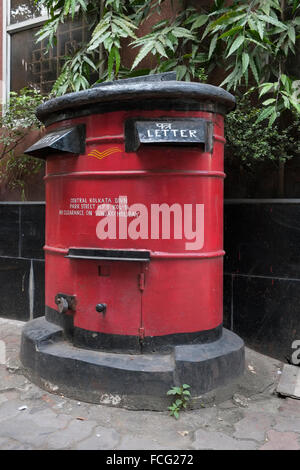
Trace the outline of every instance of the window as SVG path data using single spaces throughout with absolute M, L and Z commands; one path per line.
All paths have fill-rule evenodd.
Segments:
M 37 42 L 35 35 L 43 23 L 47 18 L 47 13 L 43 7 L 37 7 L 32 0 L 8 0 L 4 13 L 5 22 L 4 29 L 4 56 L 6 59 L 4 63 L 5 74 L 4 79 L 5 84 L 4 97 L 8 95 L 9 91 L 17 91 L 26 86 L 33 86 L 38 89 L 44 94 L 49 93 L 58 75 L 64 57 L 86 40 L 89 33 L 87 26 L 82 19 L 70 21 L 60 25 L 57 36 L 57 45 L 46 54 L 46 49 L 47 41 Z

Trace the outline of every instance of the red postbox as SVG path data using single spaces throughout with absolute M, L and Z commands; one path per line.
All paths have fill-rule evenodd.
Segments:
M 159 408 L 165 401 L 165 392 L 176 383 L 189 383 L 194 398 L 242 374 L 243 368 L 243 342 L 233 333 L 223 329 L 223 180 L 224 114 L 234 107 L 234 98 L 224 90 L 209 85 L 177 82 L 172 73 L 113 82 L 51 100 L 38 108 L 37 115 L 46 125 L 47 134 L 26 152 L 46 159 L 46 241 L 45 246 L 46 272 L 45 317 L 30 322 L 24 329 L 21 356 L 30 376 L 41 384 L 53 383 L 65 393 L 85 400 L 130 407 Z

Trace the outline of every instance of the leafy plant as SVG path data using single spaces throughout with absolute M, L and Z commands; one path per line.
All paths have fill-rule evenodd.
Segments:
M 300 114 L 299 96 L 300 92 L 299 81 L 288 73 L 288 59 L 296 53 L 296 41 L 300 36 L 300 0 L 236 0 L 229 2 L 222 0 L 213 1 L 209 10 L 182 0 L 180 8 L 172 2 L 174 14 L 171 18 L 157 21 L 153 26 L 151 31 L 143 36 L 136 37 L 138 29 L 155 13 L 160 13 L 164 0 L 34 0 L 38 5 L 48 8 L 50 17 L 38 34 L 38 41 L 48 39 L 48 47 L 55 45 L 58 26 L 69 18 L 73 19 L 76 15 L 83 16 L 90 27 L 92 37 L 70 56 L 66 57 L 60 76 L 54 86 L 53 91 L 57 95 L 88 88 L 95 81 L 93 72 L 99 71 L 98 82 L 141 74 L 176 70 L 178 80 L 206 80 L 208 73 L 212 73 L 216 67 L 224 71 L 220 85 L 236 91 L 256 92 L 261 104 L 261 109 L 257 116 L 257 122 L 268 120 L 269 127 L 287 110 Z M 130 68 L 125 68 L 122 63 L 121 50 L 123 44 L 138 51 Z M 151 54 L 155 61 L 151 69 L 138 71 L 142 61 Z
M 37 35 L 37 42 L 48 39 L 48 49 L 56 44 L 57 40 L 56 35 L 59 25 L 69 18 L 74 19 L 75 15 L 83 17 L 90 28 L 91 36 L 89 41 L 80 45 L 79 49 L 73 52 L 72 56 L 66 56 L 60 75 L 53 88 L 53 93 L 60 96 L 68 91 L 76 91 L 89 88 L 91 84 L 90 78 L 93 71 L 98 71 L 102 80 L 103 65 L 106 61 L 107 79 L 111 80 L 118 75 L 121 63 L 120 51 L 121 47 L 121 41 L 128 38 L 135 39 L 136 23 L 127 15 L 129 3 L 116 0 L 35 0 L 36 4 L 46 7 L 50 17 L 45 23 Z
M 21 89 L 19 93 L 13 92 L 10 93 L 9 99 L 7 104 L 3 105 L 2 110 L 2 114 L 0 117 L 0 126 L 5 129 L 6 134 L 1 136 L 1 143 L 6 144 L 6 147 L 1 149 L 0 159 L 3 157 L 8 148 L 10 144 L 18 145 L 21 139 L 25 137 L 28 133 L 28 128 L 40 128 L 42 124 L 40 122 L 32 111 L 47 98 L 42 96 L 38 90 L 26 87 Z M 20 139 L 16 139 L 16 135 L 20 135 Z
M 79 91 L 80 89 L 84 89 L 89 88 L 90 84 L 88 79 L 92 71 L 92 70 L 97 71 L 97 67 L 91 59 L 86 53 L 85 49 L 80 49 L 71 56 L 66 56 L 64 64 L 61 70 L 61 73 L 55 82 L 52 89 L 52 93 L 55 95 L 60 95 L 64 94 L 68 91 Z
M 286 110 L 296 111 L 300 116 L 300 102 L 299 102 L 300 86 L 299 88 L 300 80 L 294 80 L 282 73 L 276 82 L 267 82 L 259 85 L 259 98 L 266 94 L 273 95 L 261 103 L 264 107 L 258 116 L 257 121 L 258 122 L 268 118 L 269 120 L 269 128 L 280 115 Z
M 25 181 L 27 177 L 40 171 L 43 165 L 43 161 L 24 155 L 16 155 L 18 147 L 30 133 L 32 129 L 39 129 L 43 126 L 32 111 L 46 99 L 36 89 L 23 88 L 19 93 L 11 92 L 9 102 L 3 106 L 3 112 L 0 118 L 1 131 L 0 136 L 0 180 L 4 183 L 11 189 L 19 189 L 21 192 L 21 198 L 25 200 Z
M 8 188 L 12 190 L 18 190 L 20 193 L 20 199 L 25 202 L 26 199 L 26 187 L 28 183 L 32 176 L 40 172 L 43 167 L 44 162 L 39 159 L 24 155 L 16 155 L 12 153 L 7 158 L 0 161 L 0 181 L 5 182 Z
M 183 384 L 183 385 L 179 387 L 177 386 L 173 386 L 167 393 L 167 395 L 173 395 L 178 397 L 168 408 L 170 411 L 170 415 L 175 417 L 177 419 L 179 418 L 179 414 L 182 409 L 186 409 L 188 403 L 190 399 L 190 392 L 188 389 L 191 387 L 187 384 Z
M 67 19 L 74 19 L 75 15 L 82 16 L 90 27 L 91 35 L 89 41 L 80 45 L 78 49 L 65 57 L 61 72 L 52 90 L 55 95 L 61 95 L 70 91 L 77 91 L 88 88 L 96 82 L 151 73 L 164 72 L 171 70 L 177 70 L 177 78 L 186 80 L 197 79 L 205 82 L 207 78 L 203 65 L 203 56 L 199 52 L 198 40 L 186 23 L 189 11 L 184 10 L 172 20 L 158 21 L 153 27 L 150 33 L 138 38 L 135 31 L 154 13 L 159 13 L 165 0 L 123 0 L 34 0 L 38 5 L 46 7 L 50 17 L 45 23 L 38 34 L 37 41 L 48 40 L 48 49 L 56 44 L 56 36 L 59 25 Z M 131 68 L 127 68 L 122 64 L 121 49 L 125 43 L 127 48 L 130 39 L 129 47 L 139 49 Z M 150 69 L 136 70 L 144 58 L 150 54 L 153 56 L 156 64 Z M 99 77 L 95 80 L 95 71 L 98 71 Z
M 262 125 L 257 119 L 261 111 L 259 107 L 251 103 L 248 95 L 239 101 L 236 109 L 227 115 L 225 119 L 225 135 L 226 139 L 225 152 L 225 169 L 228 176 L 225 183 L 225 196 L 230 197 L 288 197 L 290 187 L 285 185 L 289 179 L 285 179 L 286 169 L 290 168 L 288 161 L 295 157 L 300 157 L 300 114 L 283 112 L 282 119 L 276 122 L 271 126 Z
M 227 115 L 225 119 L 225 134 L 226 140 L 225 153 L 225 157 L 228 163 L 235 161 L 251 171 L 255 171 L 255 164 L 265 161 L 269 161 L 278 167 L 280 162 L 284 162 L 296 156 L 300 157 L 300 115 L 294 114 L 284 127 L 280 127 L 278 123 L 266 128 L 257 121 L 260 114 L 260 108 L 252 104 L 247 96 L 239 101 L 236 109 Z
M 295 54 L 296 39 L 300 37 L 300 18 L 299 14 L 300 6 L 299 0 L 235 0 L 229 5 L 223 0 L 215 0 L 213 8 L 209 13 L 200 16 L 195 15 L 191 25 L 193 32 L 206 25 L 200 41 L 208 40 L 207 64 L 210 71 L 221 63 L 226 72 L 224 80 L 219 84 L 230 90 L 242 86 L 249 92 L 259 91 L 259 98 L 265 95 L 261 110 L 257 118 L 257 122 L 268 119 L 269 127 L 279 118 L 283 110 L 293 110 L 300 114 L 300 106 L 298 96 L 300 92 L 299 83 L 293 77 L 289 77 L 287 71 L 287 59 Z

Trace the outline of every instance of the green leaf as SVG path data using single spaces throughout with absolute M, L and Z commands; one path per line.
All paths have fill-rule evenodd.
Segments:
M 181 38 L 183 37 L 194 40 L 196 38 L 185 28 L 180 27 L 176 27 L 172 29 L 172 34 L 176 37 Z
M 184 65 L 180 65 L 176 67 L 176 78 L 178 81 L 182 80 L 182 79 L 185 75 L 187 71 L 187 67 Z M 176 393 L 178 393 L 177 391 Z
M 210 43 L 209 51 L 208 56 L 208 60 L 210 59 L 216 47 L 217 42 L 218 38 L 218 34 L 214 35 Z
M 104 35 L 100 37 L 96 40 L 95 41 L 93 37 L 88 45 L 87 52 L 88 50 L 88 52 L 93 50 L 97 48 L 100 44 L 105 42 L 105 40 L 111 36 L 111 32 L 109 31 L 104 34 Z
M 152 31 L 155 31 L 162 28 L 163 27 L 167 26 L 168 24 L 168 20 L 162 20 L 157 23 L 152 27 Z
M 277 118 L 278 116 L 276 110 L 274 110 L 270 117 L 268 124 L 269 127 L 272 126 L 272 125 Z
M 299 8 L 300 4 L 299 6 L 299 0 L 294 0 L 293 3 L 293 8 L 292 13 L 294 14 L 297 8 Z
M 145 44 L 144 45 L 140 50 L 134 61 L 133 66 L 132 64 L 131 70 L 133 70 L 148 54 L 153 48 L 153 42 L 149 42 Z
M 272 106 L 270 107 L 268 107 L 262 110 L 258 116 L 257 120 L 256 120 L 255 124 L 257 124 L 263 120 L 267 119 L 273 112 L 274 111 L 274 107 Z
M 90 67 L 94 69 L 94 70 L 98 70 L 97 69 L 96 65 L 91 61 L 93 60 L 91 60 L 86 56 L 84 56 L 84 61 L 90 65 Z
M 259 97 L 261 97 L 265 94 L 271 91 L 274 87 L 274 83 L 266 83 L 262 85 L 261 88 L 259 95 Z
M 64 9 L 64 14 L 67 15 L 68 15 L 70 7 L 71 0 L 65 0 Z
M 176 395 L 177 393 L 174 389 L 170 389 L 167 393 L 167 395 Z
M 255 62 L 252 56 L 250 54 L 249 59 L 250 67 L 254 77 L 257 83 L 259 83 L 259 77 L 258 72 L 256 67 Z
M 280 77 L 280 79 L 286 90 L 290 93 L 291 93 L 292 89 L 292 82 L 290 78 L 287 75 L 283 74 Z
M 219 39 L 223 39 L 223 38 L 232 36 L 236 34 L 238 32 L 244 29 L 243 28 L 242 26 L 236 26 L 231 29 L 227 31 L 221 35 L 220 34 Z
M 295 44 L 296 39 L 295 28 L 291 26 L 289 26 L 288 31 L 288 33 L 287 31 L 289 37 L 293 44 Z
M 116 64 L 115 69 L 116 75 L 118 75 L 121 63 L 121 57 L 118 49 L 116 47 L 115 49 L 115 60 Z
M 109 23 L 108 23 L 105 21 L 101 20 L 97 26 L 94 30 L 92 36 L 90 43 L 91 42 L 97 39 L 103 35 L 109 28 Z
M 136 36 L 133 30 L 136 26 L 125 21 L 124 20 L 123 18 L 117 18 L 115 17 L 113 21 L 116 24 L 124 31 L 125 31 L 126 35 L 132 38 L 135 38 Z M 125 35 L 124 37 L 126 37 Z
M 286 39 L 288 35 L 288 33 L 284 33 L 286 34 L 282 34 L 279 39 L 276 45 L 275 54 L 277 54 L 279 50 L 280 50 L 282 45 Z
M 244 74 L 247 69 L 249 65 L 250 60 L 249 55 L 247 52 L 243 52 L 242 57 L 242 73 Z
M 227 86 L 232 87 L 234 78 L 236 74 L 236 69 L 235 69 L 228 75 L 227 76 L 220 85 L 220 87 L 221 87 L 228 83 L 229 85 Z
M 158 41 L 156 41 L 155 46 L 156 49 L 159 54 L 164 57 L 168 58 L 168 56 L 166 52 L 162 43 Z
M 262 41 L 264 37 L 264 23 L 263 23 L 259 21 L 256 22 L 258 32 L 261 39 Z
M 246 16 L 246 14 L 241 12 L 240 10 L 234 10 L 226 13 L 210 24 L 210 29 L 212 30 L 216 27 L 214 26 L 223 25 L 227 25 L 235 22 Z
M 113 66 L 115 58 L 115 48 L 113 47 L 110 52 L 109 54 L 108 61 L 108 67 L 107 74 L 108 72 L 108 77 L 111 81 L 112 77 L 112 74 Z
M 244 42 L 245 38 L 244 36 L 238 36 L 234 41 L 230 48 L 230 49 L 226 57 L 228 57 L 234 53 Z
M 260 6 L 261 10 L 265 13 L 265 15 L 269 16 L 270 10 L 270 6 L 271 6 L 269 2 L 267 1 L 263 1 Z
M 287 30 L 288 28 L 284 23 L 270 16 L 264 15 L 257 15 L 258 18 L 265 22 L 273 25 L 276 26 L 282 30 Z
M 300 104 L 297 102 L 291 99 L 290 100 L 290 101 L 292 105 L 296 110 L 300 115 Z
M 199 15 L 195 22 L 193 22 L 191 29 L 191 31 L 200 27 L 204 25 L 208 20 L 208 16 L 206 15 Z
M 270 98 L 266 100 L 262 103 L 264 106 L 267 106 L 271 104 L 276 102 L 276 99 L 274 98 Z
M 83 11 L 87 11 L 87 6 L 84 0 L 78 0 L 80 4 Z

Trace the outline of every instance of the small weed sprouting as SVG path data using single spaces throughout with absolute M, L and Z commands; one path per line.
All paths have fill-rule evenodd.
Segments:
M 167 395 L 172 395 L 177 396 L 177 398 L 173 403 L 172 405 L 167 408 L 170 410 L 170 416 L 174 416 L 177 420 L 179 417 L 179 413 L 182 409 L 186 409 L 187 407 L 188 402 L 190 399 L 190 392 L 188 389 L 191 387 L 187 384 L 183 384 L 183 385 L 179 387 L 177 386 L 173 386 L 167 393 Z

